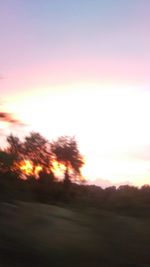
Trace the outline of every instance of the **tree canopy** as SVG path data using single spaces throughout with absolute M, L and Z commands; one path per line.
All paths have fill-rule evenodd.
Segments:
M 84 163 L 84 161 L 82 155 L 81 155 L 77 145 L 77 143 L 74 137 L 65 136 L 61 136 L 63 137 L 60 137 L 55 141 L 51 144 L 51 148 L 53 153 L 55 156 L 57 161 L 65 165 L 66 169 L 65 171 L 65 175 L 69 175 L 69 172 L 72 172 L 72 176 L 75 177 L 79 176 L 81 174 L 80 170 Z
M 47 172 L 49 172 L 52 165 L 51 153 L 50 148 L 50 144 L 43 136 L 38 133 L 32 132 L 29 136 L 25 137 L 25 141 L 23 145 L 24 150 L 24 154 L 25 158 L 26 159 L 31 161 L 33 165 L 34 170 L 35 168 L 35 167 L 39 165 Z
M 50 142 L 44 137 L 39 133 L 35 132 L 31 132 L 30 134 L 25 137 L 22 141 L 17 137 L 13 135 L 9 135 L 7 138 L 7 146 L 6 151 L 0 150 L 0 168 L 4 170 L 20 170 L 20 164 L 24 164 L 24 162 L 28 162 L 31 168 L 31 171 L 25 173 L 28 175 L 31 173 L 36 177 L 37 175 L 37 166 L 39 169 L 39 177 L 42 177 L 47 174 L 51 174 L 52 176 L 53 170 L 53 164 L 55 160 L 59 164 L 63 164 L 65 168 L 64 175 L 64 179 L 66 178 L 74 180 L 80 180 L 81 176 L 81 167 L 83 166 L 84 162 L 83 158 L 78 148 L 77 142 L 74 137 L 66 136 L 61 136 L 56 141 Z

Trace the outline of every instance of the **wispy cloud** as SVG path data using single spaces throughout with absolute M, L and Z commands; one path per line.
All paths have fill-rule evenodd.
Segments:
M 7 122 L 11 124 L 11 125 L 15 125 L 22 126 L 25 124 L 19 120 L 15 118 L 13 114 L 6 112 L 0 111 L 0 121 Z

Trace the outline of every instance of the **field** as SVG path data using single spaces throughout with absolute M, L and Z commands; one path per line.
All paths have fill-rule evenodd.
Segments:
M 49 266 L 92 266 L 113 267 L 117 266 L 146 267 L 150 266 L 150 218 L 142 216 L 129 216 L 92 207 L 84 207 L 59 206 L 25 202 L 17 202 L 11 203 L 2 202 L 0 206 L 0 267 L 22 267 L 26 266 L 30 267 Z

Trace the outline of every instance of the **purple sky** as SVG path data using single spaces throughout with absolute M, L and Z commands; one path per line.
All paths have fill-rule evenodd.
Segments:
M 150 18 L 149 14 L 150 8 L 150 4 L 149 0 L 98 0 L 91 1 L 85 0 L 58 0 L 54 1 L 50 0 L 0 0 L 0 18 L 1 36 L 0 49 L 1 53 L 0 58 L 0 73 L 4 76 L 5 80 L 2 84 L 2 89 L 9 92 L 15 90 L 29 90 L 40 85 L 43 86 L 48 86 L 52 84 L 93 80 L 121 81 L 129 83 L 141 83 L 145 85 L 149 85 L 150 69 L 150 36 L 149 32 Z

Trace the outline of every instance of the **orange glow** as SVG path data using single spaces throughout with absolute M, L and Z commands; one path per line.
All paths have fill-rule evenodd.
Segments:
M 31 162 L 28 160 L 26 160 L 20 163 L 20 168 L 23 173 L 27 175 L 31 175 L 32 173 L 33 166 Z
M 38 165 L 37 167 L 36 165 L 35 172 L 35 176 L 37 177 L 39 173 L 42 169 L 42 167 Z
M 65 165 L 54 160 L 52 164 L 52 170 L 57 178 L 59 179 L 63 178 L 64 172 L 66 168 Z
M 33 175 L 33 165 L 31 161 L 27 160 L 23 161 L 20 163 L 20 168 L 23 174 L 27 175 L 27 176 L 29 175 Z M 35 167 L 34 175 L 37 177 L 40 170 L 41 172 L 42 168 L 42 167 L 38 165 L 38 166 Z
M 86 156 L 87 160 L 82 169 L 82 175 L 89 181 L 94 183 L 95 179 L 103 178 L 111 180 L 112 183 L 124 182 L 129 181 L 134 184 L 147 182 L 148 178 L 142 179 L 149 176 L 149 167 L 146 161 L 140 160 L 137 163 L 136 152 L 136 147 L 141 146 L 149 146 L 150 126 L 147 122 L 150 111 L 150 107 L 149 103 L 150 97 L 150 93 L 141 93 L 140 88 L 136 88 L 129 85 L 122 85 L 98 83 L 90 82 L 92 83 L 80 83 L 69 85 L 65 87 L 59 86 L 50 89 L 44 89 L 36 91 L 36 102 L 34 92 L 29 95 L 25 94 L 11 97 L 7 102 L 6 110 L 18 115 L 16 116 L 29 125 L 26 129 L 37 131 L 51 140 L 56 139 L 58 132 L 60 136 L 66 134 L 72 136 L 76 135 L 79 142 L 79 146 L 82 154 Z M 61 112 L 61 118 L 69 118 L 66 120 L 60 120 L 60 112 L 55 112 L 55 116 L 51 117 L 52 130 L 47 127 L 48 117 L 44 114 L 52 114 L 56 107 L 56 102 Z M 63 177 L 64 166 L 53 162 L 53 170 L 56 177 Z M 135 156 L 131 158 L 129 154 L 135 151 Z M 31 166 L 25 168 L 30 173 Z M 140 175 L 139 179 L 136 178 L 139 173 L 139 165 L 140 167 Z M 46 90 L 44 95 L 43 90 Z
M 20 163 L 20 168 L 23 174 L 28 175 L 26 176 L 33 175 L 33 173 L 37 178 L 39 173 L 42 169 L 42 167 L 38 165 L 38 166 L 35 167 L 34 174 L 33 172 L 33 165 L 31 161 L 29 160 L 25 160 Z M 62 178 L 65 170 L 65 165 L 54 160 L 52 164 L 52 170 L 57 178 L 60 179 Z

